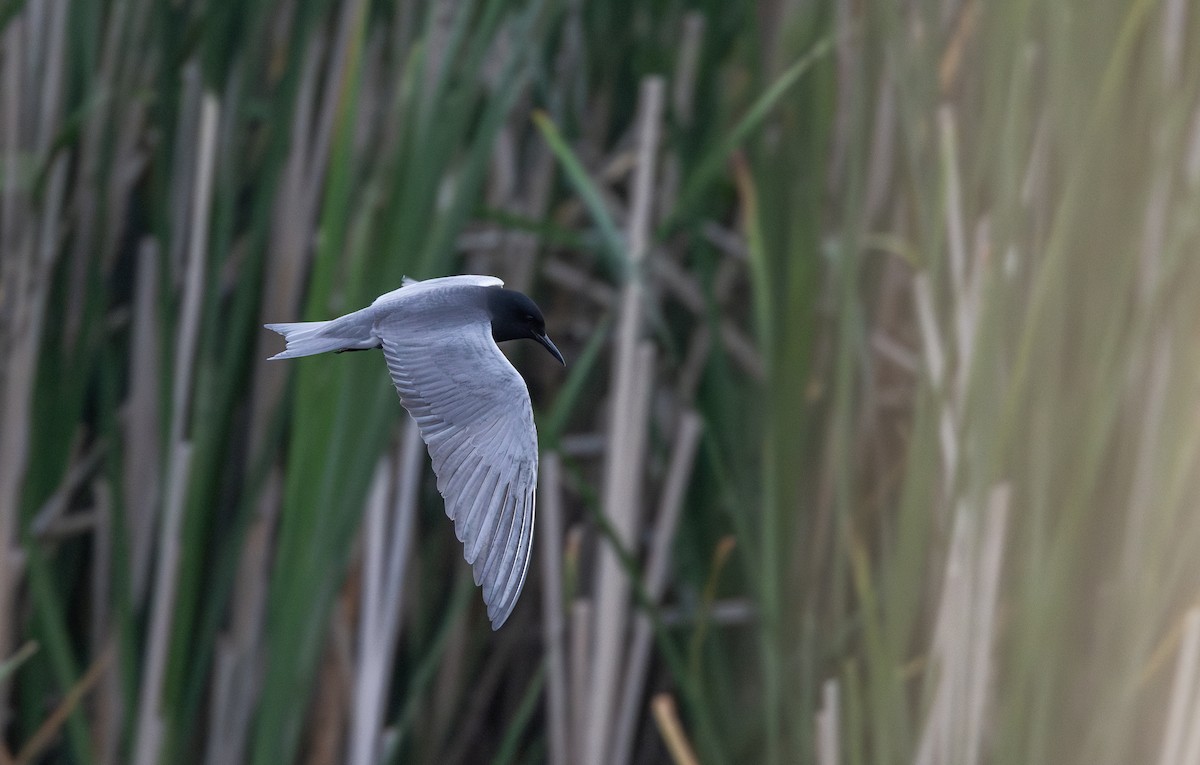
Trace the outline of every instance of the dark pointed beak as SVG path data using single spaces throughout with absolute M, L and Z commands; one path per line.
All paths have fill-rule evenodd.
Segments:
M 564 367 L 565 365 L 565 360 L 560 352 L 546 334 L 535 334 L 531 337 L 548 350 Z

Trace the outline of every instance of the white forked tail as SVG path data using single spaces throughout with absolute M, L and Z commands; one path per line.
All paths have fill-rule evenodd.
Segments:
M 330 351 L 366 349 L 378 347 L 378 339 L 372 334 L 370 318 L 359 312 L 330 321 L 302 322 L 266 324 L 265 327 L 283 336 L 287 342 L 286 349 L 268 360 L 285 359 L 312 355 Z
M 311 355 L 340 349 L 347 345 L 346 339 L 329 336 L 321 332 L 330 322 L 316 321 L 318 322 L 305 322 L 266 324 L 265 327 L 283 336 L 287 342 L 286 350 L 273 356 L 269 360 L 285 359 Z

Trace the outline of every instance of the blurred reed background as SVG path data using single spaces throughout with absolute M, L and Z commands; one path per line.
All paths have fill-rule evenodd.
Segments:
M 0 764 L 14 763 L 772 763 L 1196 763 L 1200 758 L 1200 11 L 1185 0 L 1018 2 L 879 0 L 812 2 L 621 1 L 3 0 L 0 24 Z M 537 547 L 526 593 L 507 626 L 492 634 L 416 440 L 376 353 L 263 363 L 281 344 L 261 323 L 341 315 L 412 277 L 493 272 L 541 302 L 568 369 L 531 346 L 510 348 L 532 391 L 543 448 Z

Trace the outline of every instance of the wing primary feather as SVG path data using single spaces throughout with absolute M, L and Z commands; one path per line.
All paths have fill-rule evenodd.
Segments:
M 478 460 L 459 489 L 446 497 L 446 513 L 452 520 L 456 520 L 456 534 L 460 542 L 464 540 L 466 524 L 471 508 L 471 502 L 488 475 L 489 469 L 487 465 Z
M 480 460 L 480 464 L 488 464 L 488 473 L 486 479 L 478 484 L 472 486 L 469 492 L 465 492 L 457 498 L 461 504 L 459 519 L 461 526 L 461 538 L 464 542 L 464 554 L 468 561 L 473 563 L 475 557 L 472 552 L 480 534 L 481 519 L 486 512 L 487 505 L 496 488 L 503 485 L 502 476 L 487 462 Z
M 503 502 L 495 509 L 494 514 L 496 522 L 492 541 L 482 556 L 478 559 L 480 574 L 485 601 L 491 605 L 495 604 L 494 591 L 494 567 L 497 560 L 500 556 L 506 539 L 506 522 L 510 525 L 511 514 L 509 509 L 513 503 L 513 496 L 506 495 Z
M 517 509 L 520 521 L 517 531 L 516 544 L 512 559 L 509 562 L 509 572 L 503 586 L 502 595 L 505 600 L 509 599 L 512 595 L 517 583 L 522 576 L 529 550 L 529 540 L 532 532 L 533 514 L 533 493 L 532 489 L 526 489 L 523 493 Z
M 508 573 L 506 586 L 493 594 L 493 607 L 489 615 L 491 619 L 493 630 L 498 629 L 508 618 L 514 608 L 524 583 L 528 560 L 528 555 L 523 557 L 519 548 L 516 559 Z M 522 533 L 522 540 L 528 538 Z M 515 586 L 512 585 L 515 577 Z M 522 512 L 520 508 L 516 512 Z
M 510 450 L 511 433 L 499 423 L 489 428 L 488 433 L 472 443 L 482 458 L 486 459 L 491 463 L 506 469 L 510 466 L 511 462 L 508 458 Z
M 532 528 L 534 517 L 533 509 L 534 493 L 531 489 L 526 489 L 517 510 L 520 516 L 520 526 L 517 532 L 517 546 L 501 591 L 501 603 L 511 600 L 515 602 L 514 591 L 518 591 L 524 576 L 524 572 L 529 555 L 529 541 L 532 535 Z
M 450 486 L 452 486 L 459 470 L 470 456 L 470 449 L 458 444 L 434 459 L 434 469 L 437 476 L 437 488 L 444 498 Z
M 459 511 L 463 509 L 460 505 L 464 502 L 464 499 L 473 488 L 480 475 L 480 471 L 487 468 L 472 452 L 459 468 L 444 494 L 447 505 L 452 503 L 456 504 L 454 517 L 459 517 Z
M 512 533 L 512 529 L 516 516 L 516 498 L 514 494 L 503 505 L 503 511 L 500 515 L 497 531 L 489 548 L 482 578 L 484 583 L 485 599 L 491 602 L 495 602 L 496 583 L 502 573 L 504 561 L 508 558 L 508 551 Z
M 496 585 L 499 572 L 498 564 L 503 555 L 503 549 L 506 543 L 506 537 L 501 536 L 499 528 L 496 537 L 489 549 L 485 561 L 481 559 L 481 579 L 484 598 L 489 607 L 489 618 L 493 617 L 499 604 Z M 497 514 L 502 524 L 514 517 L 515 497 L 507 496 L 502 506 L 497 509 Z
M 472 563 L 478 560 L 480 554 L 490 550 L 494 542 L 498 519 L 502 513 L 503 502 L 506 500 L 508 487 L 502 475 L 498 475 L 497 483 L 490 494 L 480 496 L 469 523 L 470 532 L 467 536 L 470 541 L 465 552 Z
M 503 488 L 504 484 L 500 479 L 500 474 L 484 465 L 484 475 L 478 483 L 472 482 L 469 492 L 463 492 L 458 509 L 462 512 L 460 533 L 457 540 L 463 543 L 463 555 L 469 564 L 474 566 L 479 553 L 481 531 L 480 527 L 487 513 L 487 503 L 498 486 Z

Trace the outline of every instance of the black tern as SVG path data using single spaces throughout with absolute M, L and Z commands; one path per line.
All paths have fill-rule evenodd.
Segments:
M 377 298 L 370 306 L 330 321 L 268 324 L 264 327 L 285 336 L 286 349 L 271 359 L 285 359 L 330 352 L 381 349 L 402 404 L 416 422 L 430 454 L 439 489 L 477 584 L 481 586 L 492 629 L 498 629 L 511 614 L 525 581 L 532 547 L 539 448 L 530 400 L 524 380 L 497 347 L 498 342 L 526 338 L 536 340 L 562 364 L 565 360 L 547 335 L 543 315 L 529 296 L 503 288 L 503 281 L 492 276 L 461 275 L 419 281 L 405 278 L 400 288 Z

